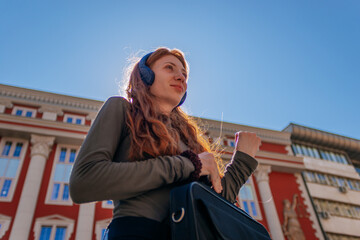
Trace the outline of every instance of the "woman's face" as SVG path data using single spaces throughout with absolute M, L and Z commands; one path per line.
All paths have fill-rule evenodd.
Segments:
M 155 78 L 154 82 L 150 87 L 150 91 L 156 98 L 155 102 L 159 105 L 160 109 L 166 113 L 170 113 L 180 102 L 187 89 L 187 73 L 180 60 L 172 55 L 166 55 L 157 60 L 150 68 L 152 69 L 155 74 Z

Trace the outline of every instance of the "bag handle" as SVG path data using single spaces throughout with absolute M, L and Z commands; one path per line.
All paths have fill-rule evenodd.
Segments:
M 176 211 L 172 213 L 171 218 L 172 216 L 172 221 L 176 223 L 177 223 L 181 222 L 185 215 L 185 209 L 183 208 L 181 208 L 180 212 L 181 211 L 180 217 L 177 219 L 176 220 L 175 216 L 179 211 Z

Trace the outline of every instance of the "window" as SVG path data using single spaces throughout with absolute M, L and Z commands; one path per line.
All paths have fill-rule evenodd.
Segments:
M 356 190 L 355 185 L 353 180 L 348 179 L 346 180 L 347 182 L 348 187 L 352 190 Z
M 328 154 L 324 151 L 320 150 L 320 154 L 322 159 L 329 160 Z
M 321 173 L 316 173 L 309 171 L 305 171 L 304 174 L 306 181 L 316 183 L 323 184 L 335 187 L 346 187 L 351 190 L 358 191 L 360 191 L 360 181 L 358 180 L 347 178 L 340 177 Z
M 296 155 L 301 155 L 302 154 L 300 146 L 297 144 L 293 144 L 292 147 L 293 151 L 295 154 Z
M 250 177 L 247 181 L 241 188 L 239 192 L 239 194 L 237 198 L 237 203 L 236 205 L 241 208 L 245 211 L 251 216 L 256 219 L 262 219 L 261 214 L 259 210 L 259 208 L 257 199 L 253 184 L 252 177 Z
M 327 184 L 327 181 L 325 175 L 321 173 L 316 173 L 317 178 L 319 183 L 323 184 Z
M 58 145 L 56 151 L 52 173 L 51 178 L 48 189 L 46 201 L 47 204 L 73 205 L 69 195 L 69 180 L 73 164 L 77 155 L 78 147 L 74 146 L 64 145 Z
M 36 112 L 38 111 L 34 108 L 31 108 L 16 106 L 15 105 L 12 111 L 12 115 L 20 116 L 24 117 L 35 118 L 36 116 Z
M 356 190 L 359 191 L 360 191 L 360 181 L 356 181 L 354 180 L 353 182 Z
M 338 186 L 337 179 L 337 177 L 333 176 L 328 176 L 329 182 L 331 186 L 339 187 Z
M 104 208 L 113 209 L 114 205 L 113 207 L 113 201 L 112 200 L 108 200 L 106 201 L 102 201 L 102 208 Z
M 314 154 L 315 158 L 319 158 L 320 160 L 320 156 L 318 150 L 314 148 L 311 148 Z
M 322 150 L 311 147 L 301 145 L 297 144 L 293 144 L 292 146 L 293 152 L 297 155 L 307 156 L 309 157 L 327 160 L 330 161 L 344 164 L 348 164 L 348 162 L 346 159 L 345 155 L 327 151 Z
M 106 231 L 107 227 L 110 223 L 112 219 L 104 219 L 106 220 L 97 221 L 95 225 L 95 228 L 96 240 L 103 240 L 101 239 L 107 240 L 107 233 Z M 105 236 L 103 239 L 104 234 Z
M 336 216 L 354 218 L 360 219 L 360 206 L 352 205 L 345 203 L 343 203 L 331 201 L 319 199 L 314 199 L 315 208 L 318 213 L 323 212 L 327 212 L 334 216 Z
M 338 180 L 338 185 L 342 187 L 342 186 L 346 186 L 345 181 L 343 178 L 339 177 L 337 178 Z
M 21 167 L 26 150 L 27 146 L 27 142 L 21 140 L 6 138 L 2 138 L 0 144 L 0 154 L 1 152 L 0 159 L 0 201 L 11 201 L 16 185 L 17 180 L 20 172 Z
M 293 144 L 292 146 L 293 152 L 294 150 L 295 155 L 300 155 L 307 156 L 315 158 L 320 158 L 319 154 L 317 149 L 310 147 L 297 144 Z
M 69 123 L 81 125 L 84 125 L 85 123 L 85 118 L 84 116 L 69 114 L 64 114 L 64 122 Z
M 108 240 L 108 232 L 106 228 L 103 228 L 101 232 L 101 239 L 104 240 Z
M 233 140 L 229 139 L 228 142 L 229 146 L 231 147 L 235 147 L 235 140 Z
M 303 146 L 301 146 L 301 148 L 303 155 L 308 156 L 310 156 L 309 151 L 308 152 L 307 147 Z
M 64 217 L 60 215 L 50 215 L 52 216 L 48 216 L 36 219 L 34 227 L 35 239 L 38 240 L 68 240 L 70 237 L 73 231 L 74 224 L 74 220 Z
M 348 161 L 347 161 L 345 156 L 343 155 L 339 155 L 338 153 L 338 156 L 340 159 L 342 163 L 347 164 L 348 164 Z
M 317 182 L 315 175 L 313 172 L 306 171 L 305 173 L 305 177 L 307 181 L 312 182 Z
M 59 240 L 65 240 L 66 227 L 48 226 L 43 226 L 41 227 L 40 240 L 48 240 L 52 239 Z M 55 235 L 54 237 L 54 233 L 55 231 Z
M 360 175 L 360 168 L 359 167 L 355 167 L 356 170 L 359 175 Z

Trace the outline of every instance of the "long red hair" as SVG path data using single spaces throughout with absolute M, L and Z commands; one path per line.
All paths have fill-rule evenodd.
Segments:
M 153 101 L 153 97 L 150 92 L 150 87 L 144 84 L 141 79 L 138 67 L 138 63 L 136 63 L 132 70 L 127 88 L 126 89 L 127 98 L 130 103 L 130 107 L 127 111 L 127 115 L 126 122 L 130 130 L 132 136 L 130 150 L 130 159 L 135 160 L 140 160 L 144 159 L 144 153 L 148 154 L 154 157 L 166 155 L 177 155 L 181 153 L 178 143 L 181 139 L 196 154 L 206 151 L 211 152 L 211 147 L 205 136 L 196 123 L 194 119 L 189 116 L 179 107 L 175 107 L 172 111 L 169 116 L 163 114 L 156 110 Z M 149 67 L 163 56 L 172 55 L 178 58 L 188 73 L 188 65 L 182 52 L 178 49 L 158 48 L 148 59 L 146 63 Z

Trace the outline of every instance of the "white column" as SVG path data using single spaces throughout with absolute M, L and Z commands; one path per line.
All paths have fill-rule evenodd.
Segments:
M 91 203 L 83 204 L 80 205 L 79 213 L 77 221 L 77 228 L 75 238 L 77 240 L 88 239 L 92 239 L 93 231 L 93 226 L 95 211 L 95 202 Z
M 48 157 L 55 139 L 54 137 L 48 137 L 35 135 L 31 135 L 31 158 L 29 167 L 27 172 L 18 207 L 11 232 L 10 236 L 10 240 L 28 239 L 31 225 L 38 197 L 39 192 L 44 169 L 46 161 Z
M 271 167 L 267 165 L 259 165 L 256 170 L 254 174 L 255 175 L 263 205 L 267 221 L 271 235 L 272 239 L 280 240 L 284 240 L 284 238 L 281 226 L 271 191 L 269 183 L 269 175 L 268 175 L 271 171 Z

